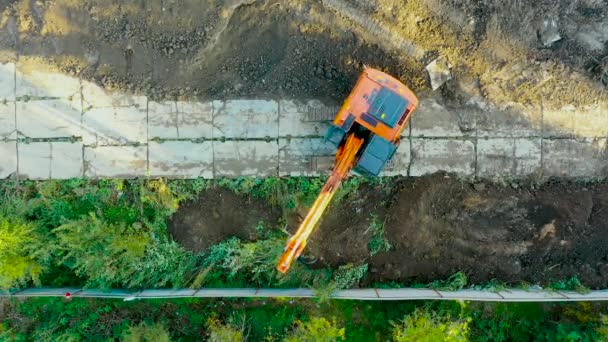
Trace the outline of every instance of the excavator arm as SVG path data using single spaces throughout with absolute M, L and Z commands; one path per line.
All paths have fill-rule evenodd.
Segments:
M 363 140 L 352 133 L 347 136 L 345 143 L 340 148 L 336 156 L 336 163 L 331 174 L 308 213 L 296 232 L 287 242 L 285 250 L 280 259 L 277 268 L 279 272 L 284 273 L 288 271 L 292 264 L 302 253 L 310 236 L 336 192 L 339 188 L 343 180 L 347 178 L 354 165 L 357 154 L 363 144 Z

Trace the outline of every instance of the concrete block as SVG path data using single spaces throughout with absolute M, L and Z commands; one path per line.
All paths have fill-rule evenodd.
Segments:
M 464 175 L 473 175 L 475 168 L 475 148 L 473 142 L 467 140 L 445 139 L 430 139 L 412 138 L 412 159 L 410 171 L 410 176 L 419 176 L 440 171 L 452 172 Z
M 464 290 L 450 291 L 444 291 L 438 290 L 437 292 L 445 299 L 465 300 L 482 301 L 497 301 L 503 298 L 499 294 L 495 292 L 475 290 L 469 289 L 462 289 Z
M 38 98 L 53 97 L 67 99 L 80 95 L 81 84 L 79 79 L 56 71 L 40 69 L 42 67 L 38 64 L 31 66 L 28 64 L 23 64 L 19 63 L 17 66 L 16 79 L 16 96 L 19 97 L 27 96 L 31 98 Z
M 16 132 L 15 109 L 15 102 L 4 102 L 0 101 L 0 139 L 16 139 Z
M 150 101 L 148 105 L 148 113 L 149 117 L 148 124 L 149 139 L 159 138 L 164 139 L 209 139 L 213 138 L 213 109 L 211 103 L 195 102 L 175 102 L 171 101 L 163 102 L 156 102 Z
M 78 178 L 83 177 L 84 172 L 83 149 L 83 144 L 80 142 L 76 143 L 68 142 L 50 142 L 51 150 L 51 177 L 54 179 L 61 179 Z
M 543 111 L 544 133 L 543 137 L 550 138 L 600 138 L 608 136 L 608 105 L 603 104 L 588 106 L 581 108 L 576 108 L 573 106 L 568 106 L 558 110 L 550 110 L 546 109 Z
M 262 138 L 276 138 L 279 132 L 278 121 L 278 104 L 276 101 L 264 100 L 231 100 L 227 101 L 213 101 L 214 112 L 213 117 L 213 138 L 241 139 Z
M 15 297 L 62 297 L 69 293 L 72 295 L 76 295 L 83 289 L 75 287 L 70 287 L 68 288 L 30 288 L 17 292 L 12 295 Z
M 195 294 L 197 290 L 191 289 L 151 289 L 149 290 L 144 290 L 137 294 L 136 298 L 164 298 L 171 297 L 176 298 L 191 297 Z
M 199 297 L 203 298 L 212 297 L 222 297 L 226 298 L 235 297 L 256 297 L 257 289 L 247 288 L 203 288 L 196 291 L 193 297 Z
M 195 143 L 187 141 L 170 141 L 159 143 L 151 141 L 149 144 L 149 174 L 153 177 L 167 177 L 190 178 L 196 178 L 200 177 L 207 178 L 213 178 L 213 149 L 212 142 L 208 141 L 200 143 Z
M 525 302 L 552 301 L 563 301 L 567 299 L 567 297 L 558 292 L 554 291 L 530 291 L 515 289 L 508 289 L 510 290 L 501 291 L 497 292 L 505 299 L 502 301 Z
M 606 177 L 608 174 L 608 139 L 604 138 L 598 139 L 586 138 L 584 139 L 559 139 L 551 140 L 546 138 L 543 142 L 543 175 L 548 176 L 577 177 Z
M 49 142 L 35 142 L 33 143 L 18 143 L 18 154 L 19 174 L 20 178 L 31 179 L 51 179 L 51 147 Z
M 255 293 L 255 297 L 278 297 L 301 298 L 311 298 L 315 297 L 315 292 L 313 289 L 305 288 L 280 289 L 278 288 L 266 289 L 261 288 Z
M 128 106 L 124 107 L 118 106 L 117 107 L 101 108 L 93 108 L 85 112 L 83 116 L 83 129 L 85 133 L 83 139 L 85 145 L 118 145 L 138 143 L 147 143 L 148 139 L 147 134 L 147 114 L 145 110 L 134 106 Z
M 331 170 L 331 164 L 327 170 L 319 169 L 315 162 L 318 157 L 330 157 L 332 164 L 335 157 L 336 149 L 332 144 L 324 142 L 322 138 L 299 138 L 285 139 L 281 138 L 279 141 L 279 176 L 319 176 L 322 172 Z
M 491 138 L 489 139 L 479 139 L 477 145 L 477 163 L 478 175 L 488 177 L 498 175 L 523 176 L 533 174 L 540 171 L 541 167 L 541 138 Z
M 92 82 L 82 80 L 82 95 L 83 111 L 87 111 L 93 108 L 104 108 L 127 107 L 135 107 L 145 112 L 147 105 L 147 96 L 133 95 L 117 91 L 112 92 L 105 89 Z
M 414 288 L 397 288 L 393 289 L 376 289 L 378 294 L 381 299 L 396 300 L 415 299 L 419 300 L 428 299 L 439 299 L 442 297 L 435 290 L 422 288 L 418 289 Z
M 250 176 L 262 177 L 267 176 L 278 176 L 278 145 L 276 141 L 228 141 L 222 142 L 214 141 L 213 145 L 214 155 L 214 177 L 220 177 L 225 176 L 229 177 Z
M 88 289 L 84 289 L 76 294 L 75 297 L 96 298 L 122 298 L 131 296 L 137 293 L 129 290 L 119 289 L 106 290 Z
M 608 301 L 608 290 L 595 290 L 588 293 L 579 293 L 572 291 L 559 291 L 559 293 L 567 297 L 568 299 L 576 301 Z
M 400 144 L 397 150 L 393 156 L 388 162 L 383 170 L 380 175 L 383 176 L 396 176 L 398 175 L 407 176 L 411 161 L 411 143 L 409 139 L 403 139 Z
M 0 180 L 8 177 L 12 174 L 17 172 L 17 150 L 16 141 L 0 141 L 0 156 L 2 156 L 0 159 Z
M 81 117 L 81 110 L 73 107 L 68 100 L 35 100 L 26 102 L 18 101 L 16 104 L 17 129 L 19 133 L 27 137 L 34 138 L 57 138 L 78 137 L 82 136 Z
M 331 296 L 331 298 L 340 299 L 368 300 L 378 300 L 378 296 L 377 292 L 373 289 L 344 289 L 346 290 L 341 290 L 334 292 Z
M 99 146 L 97 147 L 84 147 L 84 153 L 85 177 L 96 178 L 133 178 L 146 175 L 147 171 L 147 146 Z
M 428 98 L 426 99 L 421 99 L 418 108 L 412 115 L 410 123 L 412 136 L 417 137 L 458 137 L 474 135 L 475 133 L 476 112 L 464 110 L 449 110 L 438 103 L 435 99 Z
M 0 101 L 15 101 L 15 63 L 5 63 L 7 64 L 0 63 Z
M 279 103 L 279 136 L 284 137 L 324 137 L 331 121 L 332 121 L 339 110 L 341 106 L 325 106 L 322 102 L 317 100 L 299 101 L 281 100 Z
M 518 104 L 512 103 L 500 108 L 491 108 L 477 112 L 476 125 L 478 137 L 540 137 L 542 133 L 542 114 L 540 108 L 524 107 Z

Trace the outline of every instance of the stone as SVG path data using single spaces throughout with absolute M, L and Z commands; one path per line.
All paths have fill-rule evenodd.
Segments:
M 279 161 L 279 176 L 317 176 L 326 173 L 331 169 L 331 164 L 328 169 L 319 169 L 317 164 L 319 157 L 329 157 L 333 165 L 335 158 L 336 149 L 332 144 L 325 142 L 323 138 L 296 138 L 288 139 L 280 138 L 278 143 Z
M 226 101 L 213 101 L 214 112 L 213 117 L 213 138 L 239 139 L 266 138 L 276 138 L 279 132 L 278 121 L 278 104 L 276 101 L 264 100 L 230 100 Z
M 419 106 L 412 115 L 410 124 L 411 128 L 411 135 L 414 137 L 455 137 L 470 136 L 475 134 L 475 130 L 476 112 L 463 110 L 449 110 L 438 103 L 435 99 L 429 98 L 425 98 L 420 100 Z
M 522 177 L 537 173 L 541 170 L 541 138 L 490 138 L 488 139 L 479 139 L 477 145 L 477 168 L 479 176 L 489 177 L 498 175 Z
M 542 44 L 546 47 L 550 47 L 554 43 L 562 39 L 562 38 L 559 32 L 558 18 L 545 18 L 543 21 L 539 30 L 539 36 Z
M 84 176 L 83 144 L 80 142 L 73 143 L 71 142 L 51 142 L 51 177 L 54 179 L 61 179 L 80 178 Z
M 543 142 L 543 176 L 571 177 L 598 177 L 602 178 L 608 176 L 608 139 L 604 138 L 593 139 L 591 138 L 583 139 L 545 139 Z
M 412 138 L 412 160 L 410 170 L 410 176 L 420 176 L 440 171 L 451 172 L 467 176 L 474 176 L 475 168 L 475 148 L 474 143 L 468 140 L 444 139 L 430 139 Z
M 451 71 L 451 65 L 445 57 L 440 57 L 430 62 L 426 67 L 427 72 L 428 72 L 432 90 L 436 90 L 440 88 L 443 84 L 452 78 Z
M 147 112 L 136 106 L 118 106 L 107 108 L 93 108 L 84 113 L 83 118 L 83 129 L 85 133 L 83 137 L 85 145 L 118 145 L 143 143 L 147 143 L 148 139 L 147 134 Z
M 0 63 L 0 102 L 5 101 L 15 101 L 15 63 Z
M 200 143 L 196 143 L 188 141 L 168 141 L 160 143 L 151 141 L 149 144 L 149 176 L 154 177 L 185 178 L 195 179 L 200 177 L 205 178 L 213 178 L 213 142 L 209 141 Z
M 16 80 L 16 94 L 17 98 L 26 96 L 33 99 L 50 97 L 55 98 L 70 99 L 75 96 L 80 96 L 81 85 L 79 79 L 74 77 L 68 76 L 62 73 L 49 70 L 40 69 L 40 65 L 31 66 L 27 63 L 24 65 L 20 63 L 17 65 Z
M 49 142 L 36 142 L 32 143 L 18 143 L 18 163 L 19 177 L 22 178 L 35 180 L 44 179 L 51 179 L 51 147 Z
M 544 124 L 543 137 L 548 138 L 599 138 L 608 136 L 608 106 L 604 104 L 588 106 L 578 108 L 571 106 L 567 106 L 557 110 L 544 109 L 543 113 L 543 120 Z
M 16 102 L 17 129 L 20 134 L 30 138 L 59 138 L 82 137 L 81 114 L 80 109 L 72 107 L 69 101 L 62 99 L 60 100 L 33 100 L 25 102 L 20 101 Z
M 16 139 L 16 132 L 15 109 L 15 102 L 0 102 L 0 140 L 5 139 Z
M 147 146 L 98 146 L 96 147 L 84 147 L 84 153 L 85 177 L 94 178 L 133 178 L 146 175 L 147 171 Z
M 494 138 L 503 137 L 539 137 L 542 133 L 542 114 L 540 108 L 530 107 L 524 107 L 515 103 L 510 103 L 500 108 L 491 107 L 485 110 L 481 110 L 477 112 L 476 125 L 478 137 L 490 137 Z
M 0 141 L 0 156 L 3 156 L 0 159 L 0 179 L 4 179 L 8 177 L 17 172 L 17 150 L 16 141 Z
M 278 175 L 278 145 L 277 141 L 266 142 L 266 141 L 255 140 L 253 141 L 226 141 L 224 142 L 214 141 L 213 145 L 214 159 L 214 177 L 234 177 L 245 176 L 266 177 Z
M 330 124 L 340 109 L 339 105 L 331 106 L 327 106 L 320 101 L 316 100 L 311 100 L 303 102 L 299 101 L 281 100 L 279 103 L 279 137 L 324 137 Z

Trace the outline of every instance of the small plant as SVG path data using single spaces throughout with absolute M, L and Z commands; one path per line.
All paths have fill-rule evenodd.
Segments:
M 577 292 L 581 294 L 585 294 L 590 292 L 590 289 L 583 285 L 579 279 L 575 275 L 567 280 L 563 281 L 554 282 L 550 284 L 549 288 L 552 290 L 561 291 L 573 291 Z
M 371 223 L 370 224 L 369 229 L 371 232 L 372 236 L 368 244 L 369 251 L 371 256 L 373 256 L 380 252 L 388 252 L 392 247 L 390 243 L 385 236 L 385 230 L 384 223 L 380 221 L 376 215 L 372 215 Z
M 399 324 L 395 325 L 393 332 L 393 339 L 397 342 L 423 342 L 446 341 L 450 342 L 461 341 L 468 341 L 468 338 L 470 318 L 462 320 L 451 321 L 450 316 L 441 317 L 434 312 L 430 312 L 426 310 L 418 309 L 409 315 Z
M 236 328 L 231 325 L 227 324 L 222 324 L 217 318 L 213 317 L 208 320 L 207 325 L 209 332 L 209 342 L 224 342 L 228 341 L 233 342 L 240 342 L 245 340 L 244 333 L 243 329 Z
M 450 291 L 456 291 L 462 289 L 467 285 L 468 281 L 467 277 L 465 273 L 460 271 L 452 275 L 446 280 L 438 280 L 434 281 L 428 285 L 428 287 L 439 290 Z
M 341 341 L 345 339 L 345 328 L 341 327 L 338 327 L 335 321 L 329 321 L 324 318 L 318 318 L 314 317 L 306 322 L 298 321 L 296 327 L 288 337 L 283 341 L 288 342 L 328 342 Z
M 357 266 L 353 264 L 345 264 L 347 265 L 340 266 L 337 271 L 335 271 L 333 279 L 335 283 L 337 289 L 346 289 L 351 288 L 358 284 L 363 277 L 367 274 L 368 268 L 368 264 L 364 264 Z
M 124 334 L 123 339 L 124 342 L 168 342 L 171 340 L 169 332 L 167 328 L 163 324 L 156 323 L 149 325 L 143 323 L 138 325 L 129 327 Z

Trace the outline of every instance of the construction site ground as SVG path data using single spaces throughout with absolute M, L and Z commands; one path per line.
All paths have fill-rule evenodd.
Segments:
M 348 93 L 364 65 L 382 69 L 408 84 L 422 100 L 388 175 L 409 176 L 392 180 L 390 189 L 363 185 L 355 197 L 334 204 L 310 242 L 308 250 L 319 265 L 370 262 L 370 277 L 365 281 L 430 281 L 464 270 L 473 282 L 500 281 L 533 283 L 577 276 L 589 287 L 608 288 L 608 186 L 597 181 L 608 176 L 608 103 L 606 97 L 607 70 L 608 8 L 603 1 L 581 0 L 567 2 L 475 1 L 426 0 L 416 1 L 361 0 L 219 1 L 22 1 L 0 0 L 0 162 L 0 177 L 36 179 L 80 177 L 183 177 L 288 176 L 324 174 L 331 151 L 319 144 L 329 117 Z M 196 202 L 183 206 L 172 220 L 171 233 L 184 246 L 199 251 L 232 235 L 246 239 L 261 219 L 276 225 L 283 214 L 271 205 L 221 189 L 210 189 Z M 424 66 L 440 56 L 450 61 L 452 79 L 433 92 Z M 386 237 L 394 249 L 369 257 L 368 245 L 372 217 L 385 223 Z M 299 219 L 296 215 L 288 220 L 291 230 Z

